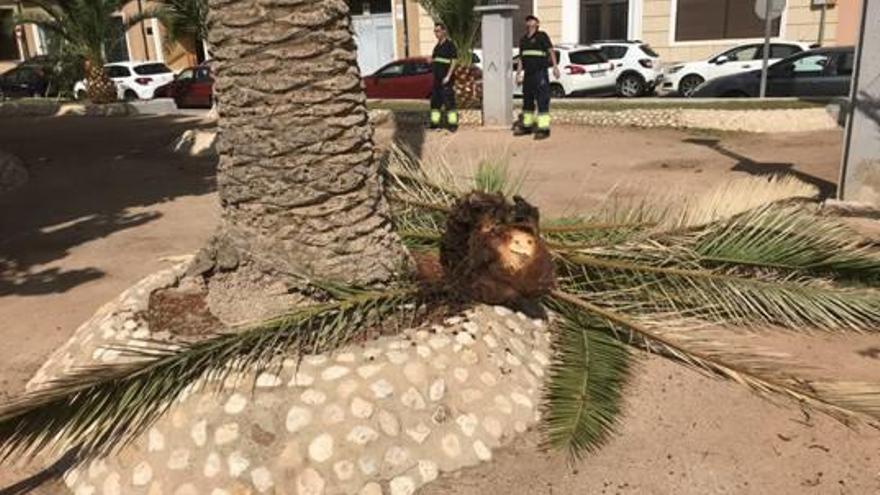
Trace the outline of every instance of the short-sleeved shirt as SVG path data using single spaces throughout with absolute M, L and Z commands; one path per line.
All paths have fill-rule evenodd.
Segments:
M 432 55 L 432 69 L 434 77 L 440 79 L 445 78 L 450 68 L 452 63 L 458 56 L 456 48 L 454 44 L 451 40 L 447 39 L 435 45 Z
M 521 60 L 525 73 L 532 73 L 548 69 L 550 52 L 554 47 L 549 37 L 545 32 L 538 30 L 531 38 L 527 34 L 521 38 L 519 46 Z

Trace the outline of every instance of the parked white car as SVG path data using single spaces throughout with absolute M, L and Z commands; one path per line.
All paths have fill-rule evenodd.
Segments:
M 636 97 L 653 93 L 660 79 L 661 73 L 659 56 L 648 44 L 637 41 L 609 41 L 597 42 L 592 45 L 599 47 L 604 55 L 614 66 L 617 94 L 624 97 Z
M 756 42 L 740 45 L 704 60 L 694 62 L 675 64 L 667 68 L 662 77 L 661 89 L 665 92 L 673 92 L 683 96 L 690 96 L 694 90 L 706 81 L 720 77 L 749 71 L 761 68 L 763 57 L 763 43 Z M 810 49 L 810 45 L 806 43 L 775 40 L 771 42 L 769 64 Z
M 555 45 L 554 49 L 561 76 L 558 80 L 553 77 L 552 68 L 548 70 L 550 78 L 550 91 L 552 97 L 559 98 L 578 93 L 614 93 L 616 84 L 614 64 L 608 61 L 598 47 L 582 45 L 563 45 Z M 514 96 L 522 96 L 522 86 L 517 84 L 514 91 Z M 514 56 L 514 78 L 519 56 Z
M 118 62 L 106 64 L 104 68 L 109 78 L 115 83 L 117 90 L 117 98 L 126 100 L 145 99 L 153 99 L 156 89 L 174 80 L 174 73 L 162 62 Z M 74 94 L 78 100 L 85 97 L 87 90 L 87 83 L 84 79 L 76 83 L 74 87 Z

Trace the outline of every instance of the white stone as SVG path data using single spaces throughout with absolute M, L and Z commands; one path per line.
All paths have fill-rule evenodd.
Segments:
M 296 479 L 296 495 L 324 495 L 325 491 L 325 481 L 318 471 L 312 468 L 305 468 Z
M 217 428 L 214 433 L 214 442 L 218 445 L 223 445 L 231 443 L 238 439 L 239 435 L 239 425 L 236 423 L 227 423 Z
M 331 425 L 340 423 L 345 420 L 345 410 L 341 405 L 337 404 L 331 404 L 326 407 L 323 412 L 322 416 L 325 424 Z
M 370 482 L 363 486 L 357 495 L 383 495 L 381 485 L 375 482 Z
M 441 349 L 449 344 L 450 340 L 447 336 L 440 334 L 441 335 L 436 335 L 430 338 L 428 342 L 429 346 L 435 350 Z
M 431 430 L 424 422 L 420 422 L 419 424 L 411 428 L 407 428 L 406 431 L 407 435 L 411 437 L 417 444 L 422 444 L 431 432 Z
M 497 380 L 493 374 L 487 371 L 480 374 L 480 379 L 486 386 L 491 387 L 495 386 L 497 384 Z
M 472 413 L 460 415 L 456 418 L 456 422 L 464 434 L 469 437 L 473 435 L 479 423 L 478 419 L 475 414 Z
M 514 354 L 508 351 L 506 354 L 505 358 L 506 362 L 512 366 L 520 366 L 522 365 L 522 361 Z
M 344 353 L 342 353 L 338 355 L 337 354 L 336 360 L 337 362 L 342 363 L 352 363 L 355 361 L 355 357 L 354 353 L 348 352 Z
M 294 433 L 304 428 L 310 424 L 312 420 L 312 414 L 310 410 L 297 406 L 292 406 L 288 412 L 286 420 L 286 428 L 289 432 Z
M 310 386 L 314 383 L 315 379 L 313 375 L 306 373 L 299 369 L 292 377 L 287 386 L 294 387 L 306 387 Z
M 247 405 L 247 398 L 240 394 L 236 393 L 229 397 L 229 399 L 223 407 L 223 409 L 227 414 L 231 414 L 233 415 L 241 413 Z
M 534 375 L 538 377 L 543 377 L 544 375 L 544 371 L 542 367 L 535 363 L 529 363 L 528 368 L 529 366 L 529 369 Z
M 383 354 L 383 350 L 378 348 L 366 348 L 363 352 L 363 357 L 367 360 L 373 360 L 377 358 Z
M 488 416 L 483 419 L 482 424 L 484 429 L 493 437 L 497 439 L 500 439 L 503 433 L 503 427 L 501 423 L 498 419 L 493 416 Z
M 406 406 L 412 409 L 417 410 L 421 410 L 426 407 L 426 403 L 423 397 L 415 388 L 411 387 L 401 396 L 401 402 Z
M 364 419 L 371 417 L 374 411 L 374 406 L 372 403 L 365 400 L 360 397 L 354 397 L 351 402 L 350 409 L 353 416 L 357 418 Z
M 346 438 L 346 440 L 357 445 L 365 445 L 370 442 L 377 440 L 379 437 L 379 433 L 367 426 L 363 425 L 357 425 L 351 429 Z
M 124 330 L 131 331 L 135 330 L 136 329 L 138 325 L 136 321 L 132 320 L 126 320 L 123 325 Z
M 494 349 L 498 347 L 498 343 L 495 337 L 488 333 L 483 336 L 483 340 L 490 349 Z
M 219 474 L 222 468 L 222 461 L 219 455 L 215 452 L 208 453 L 205 463 L 203 473 L 206 478 L 213 478 Z
M 483 393 L 481 390 L 474 388 L 469 388 L 462 391 L 461 394 L 462 402 L 467 404 L 483 399 Z
M 325 402 L 327 397 L 323 392 L 313 389 L 308 389 L 300 395 L 300 400 L 305 404 L 313 406 L 319 405 Z
M 408 381 L 414 385 L 421 386 L 427 381 L 427 370 L 424 364 L 418 361 L 414 361 L 406 364 L 404 367 L 403 372 Z
M 518 433 L 523 433 L 527 431 L 527 426 L 525 422 L 521 421 L 518 421 L 514 423 L 514 430 Z
M 343 377 L 350 373 L 350 369 L 344 366 L 340 366 L 331 366 L 323 370 L 321 374 L 321 378 L 326 381 L 333 381 Z
M 547 366 L 550 362 L 548 356 L 542 352 L 538 350 L 534 350 L 533 352 L 533 356 L 538 363 L 543 366 Z
M 171 452 L 170 456 L 168 458 L 167 465 L 169 469 L 174 470 L 181 470 L 187 468 L 189 465 L 190 452 L 186 449 L 178 449 Z
M 533 405 L 532 401 L 526 396 L 520 393 L 515 392 L 511 394 L 511 399 L 517 404 L 528 409 L 532 409 Z
M 513 410 L 513 406 L 509 399 L 503 396 L 499 395 L 494 398 L 495 404 L 498 410 L 506 414 L 512 414 Z
M 400 425 L 398 420 L 394 414 L 384 410 L 380 410 L 378 414 L 378 421 L 381 429 L 387 436 L 398 436 L 400 429 Z
M 409 359 L 409 355 L 404 352 L 395 351 L 391 351 L 386 354 L 388 359 L 391 363 L 396 365 L 400 365 L 404 363 Z
M 374 394 L 375 398 L 380 399 L 384 399 L 390 397 L 394 392 L 394 388 L 388 381 L 384 379 L 380 379 L 372 384 L 370 387 Z
M 439 468 L 436 462 L 429 460 L 420 460 L 418 463 L 418 470 L 422 479 L 423 483 L 429 483 L 437 479 L 439 475 Z
M 386 451 L 384 459 L 387 464 L 394 467 L 399 467 L 405 464 L 410 458 L 410 454 L 407 449 L 399 446 L 392 446 Z
M 391 350 L 403 350 L 408 348 L 412 345 L 408 340 L 404 339 L 392 341 L 388 343 L 387 348 Z
M 473 448 L 477 458 L 483 461 L 487 461 L 491 460 L 492 456 L 491 450 L 480 440 L 476 440 L 473 444 Z
M 468 332 L 475 335 L 479 332 L 479 327 L 475 322 L 471 321 L 467 321 L 462 324 L 462 328 Z
M 324 433 L 314 438 L 309 445 L 308 450 L 309 457 L 314 461 L 319 463 L 327 461 L 333 456 L 334 448 L 334 442 L 333 438 L 330 434 Z
M 472 349 L 465 349 L 461 354 L 460 358 L 463 363 L 469 365 L 475 365 L 479 363 L 479 358 L 476 352 Z
M 132 471 L 132 484 L 135 486 L 144 486 L 152 480 L 153 472 L 150 464 L 145 461 L 138 464 Z
M 227 490 L 219 488 L 215 488 L 211 491 L 211 495 L 232 495 Z
M 359 458 L 358 464 L 361 471 L 364 475 L 370 476 L 374 474 L 378 471 L 378 463 L 372 458 L 369 457 Z
M 103 484 L 103 488 L 102 495 L 120 495 L 121 488 L 120 483 L 120 478 L 119 474 L 114 472 L 109 474 L 105 479 Z
M 502 317 L 511 315 L 513 312 L 507 308 L 503 306 L 494 306 L 495 313 L 500 316 L 502 316 Z
M 444 322 L 446 325 L 450 325 L 450 326 L 459 324 L 460 323 L 464 320 L 461 316 L 452 316 L 445 319 Z
M 464 368 L 454 368 L 453 373 L 454 377 L 460 382 L 463 383 L 467 381 L 469 376 L 468 370 Z
M 312 366 L 319 366 L 327 362 L 327 356 L 320 354 L 315 355 L 311 355 L 307 356 L 302 360 L 306 363 Z
M 250 462 L 245 458 L 241 452 L 235 451 L 228 456 L 227 461 L 228 470 L 231 477 L 238 477 L 246 471 L 250 465 Z
M 422 358 L 427 358 L 431 356 L 432 352 L 430 348 L 426 346 L 422 345 L 420 345 L 416 347 L 416 351 L 418 355 Z
M 508 342 L 518 354 L 523 355 L 527 354 L 527 349 L 524 343 L 519 339 L 513 336 Z
M 431 360 L 431 364 L 435 369 L 440 370 L 446 370 L 449 366 L 449 357 L 443 354 L 440 354 Z
M 461 448 L 459 438 L 454 434 L 449 434 L 445 435 L 441 441 L 441 446 L 443 451 L 448 457 L 453 458 L 457 458 L 461 452 Z
M 475 341 L 475 339 L 471 333 L 462 331 L 456 334 L 456 342 L 461 345 L 468 346 L 472 345 Z
M 343 460 L 335 463 L 333 467 L 335 473 L 338 479 L 342 481 L 346 481 L 350 479 L 354 476 L 354 472 L 355 468 L 354 463 L 348 460 Z
M 196 423 L 192 427 L 190 435 L 196 445 L 197 446 L 201 447 L 205 445 L 207 441 L 207 420 L 201 420 Z
M 429 399 L 434 402 L 439 401 L 443 398 L 445 393 L 446 387 L 445 381 L 442 379 L 437 379 L 430 385 L 429 390 Z
M 505 320 L 505 325 L 512 331 L 517 334 L 521 335 L 524 333 L 522 329 L 519 324 L 515 321 L 510 319 L 506 319 L 508 320 Z
M 259 493 L 267 493 L 274 485 L 274 484 L 271 472 L 266 467 L 259 467 L 251 471 L 251 480 L 253 485 Z
M 198 495 L 199 493 L 196 487 L 191 483 L 188 483 L 181 485 L 175 490 L 174 495 Z
M 150 428 L 148 435 L 148 452 L 156 452 L 164 450 L 165 444 L 164 435 L 160 431 L 155 428 Z
M 353 379 L 348 379 L 341 382 L 336 391 L 338 396 L 343 399 L 346 399 L 359 389 L 359 384 L 357 380 Z
M 270 388 L 279 386 L 283 383 L 281 379 L 277 375 L 265 372 L 260 374 L 257 378 L 255 383 L 256 387 L 261 388 Z
M 81 484 L 76 487 L 74 494 L 77 495 L 95 495 L 96 491 L 94 487 L 90 485 L 86 484 Z
M 391 495 L 411 495 L 415 493 L 416 488 L 416 484 L 410 477 L 404 476 L 399 476 L 392 479 L 389 484 L 390 491 Z

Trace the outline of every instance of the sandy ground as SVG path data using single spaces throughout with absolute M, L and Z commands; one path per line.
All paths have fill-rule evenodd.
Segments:
M 54 348 L 62 343 L 95 309 L 140 278 L 169 264 L 161 258 L 193 252 L 209 237 L 218 219 L 212 160 L 181 157 L 166 151 L 175 137 L 196 122 L 165 119 L 62 119 L 0 119 L 0 147 L 23 158 L 32 177 L 27 187 L 0 199 L 0 332 L 0 400 L 20 393 L 27 379 Z M 776 407 L 738 388 L 654 358 L 646 358 L 633 384 L 622 430 L 608 446 L 571 470 L 559 454 L 548 454 L 535 447 L 541 436 L 531 432 L 497 455 L 495 461 L 447 478 L 421 491 L 425 494 L 738 493 L 822 493 L 880 493 L 880 436 L 874 430 L 851 431 L 823 417 L 809 417 L 797 409 Z M 376 141 L 403 140 L 426 157 L 445 152 L 458 174 L 469 175 L 476 157 L 505 154 L 514 170 L 527 170 L 524 192 L 546 211 L 563 212 L 597 203 L 612 189 L 629 195 L 699 192 L 729 177 L 744 174 L 791 173 L 832 194 L 836 180 L 841 138 L 838 132 L 762 135 L 711 134 L 665 130 L 558 128 L 547 142 L 511 138 L 506 132 L 465 129 L 456 134 L 399 131 L 379 129 Z M 880 380 L 880 338 L 780 337 L 775 343 L 842 377 Z M 16 482 L 33 470 L 0 466 L 0 488 Z M 37 493 L 58 494 L 58 488 L 45 488 Z

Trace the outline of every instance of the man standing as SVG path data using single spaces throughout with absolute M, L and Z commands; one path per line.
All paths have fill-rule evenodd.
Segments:
M 438 41 L 432 53 L 432 61 L 433 83 L 431 97 L 430 129 L 436 129 L 441 127 L 442 113 L 444 106 L 447 113 L 447 120 L 448 128 L 453 132 L 457 129 L 459 120 L 456 108 L 454 89 L 451 81 L 456 64 L 457 51 L 455 46 L 448 36 L 447 30 L 444 24 L 437 22 L 434 28 L 434 32 Z
M 544 32 L 539 30 L 539 19 L 533 15 L 528 15 L 526 19 L 526 33 L 520 41 L 519 48 L 519 60 L 517 66 L 517 83 L 523 85 L 523 109 L 522 120 L 515 129 L 515 135 L 523 135 L 535 133 L 535 139 L 543 139 L 550 136 L 550 116 L 549 112 L 550 94 L 550 83 L 548 73 L 548 63 L 552 66 L 553 74 L 557 80 L 561 77 L 552 43 L 548 35 Z M 538 112 L 536 118 L 534 113 L 536 104 Z

